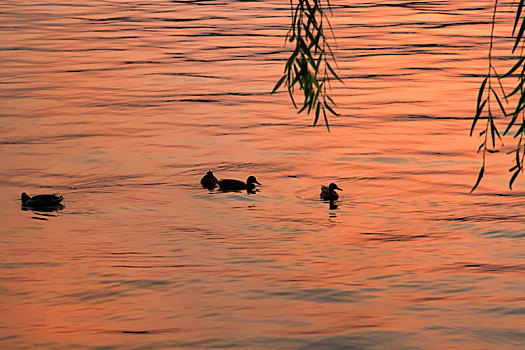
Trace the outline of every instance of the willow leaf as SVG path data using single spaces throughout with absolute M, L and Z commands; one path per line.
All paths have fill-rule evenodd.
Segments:
M 279 88 L 285 80 L 287 77 L 287 75 L 283 75 L 279 81 L 277 82 L 272 91 L 271 94 L 275 93 Z
M 322 51 L 319 55 L 317 63 L 315 67 L 315 72 L 316 74 L 320 71 L 319 70 L 322 60 L 323 56 L 323 52 Z
M 514 113 L 512 113 L 512 118 L 508 125 L 507 126 L 503 134 L 504 135 L 506 135 L 515 123 L 516 120 L 519 115 L 519 112 L 518 114 Z
M 326 65 L 331 73 L 332 73 L 333 76 L 342 83 L 344 82 L 342 80 L 333 69 L 329 63 L 327 62 L 326 61 Z
M 514 53 L 515 50 L 518 46 L 522 38 L 525 31 L 525 19 L 521 24 L 519 32 L 516 37 L 516 39 L 512 52 Z M 519 4 L 522 5 L 522 3 Z
M 470 193 L 472 193 L 478 186 L 482 179 L 484 175 L 484 165 L 483 165 L 480 170 L 477 180 L 475 184 L 471 190 Z
M 492 69 L 496 77 L 502 94 L 505 99 L 506 102 L 508 103 L 506 96 L 501 80 L 502 79 L 498 74 L 494 67 L 492 67 Z
M 317 101 L 320 93 L 323 87 L 324 83 L 321 83 L 318 89 L 315 94 L 313 99 L 312 104 L 316 104 Z
M 493 117 L 489 109 L 488 113 L 489 112 L 490 130 L 491 134 L 492 146 L 494 149 L 495 145 L 495 134 L 497 131 L 496 126 L 495 126 Z M 498 134 L 499 136 L 499 133 Z
M 518 61 L 508 72 L 503 75 L 503 78 L 507 77 L 516 71 L 521 65 L 525 59 L 525 57 L 523 57 L 518 60 Z
M 316 125 L 319 117 L 319 115 L 321 104 L 319 100 L 317 103 L 317 105 L 315 115 L 315 117 L 313 125 L 314 126 Z
M 522 123 L 520 126 L 520 127 L 514 136 L 515 138 L 525 133 L 525 123 Z
M 520 81 L 516 87 L 507 95 L 507 97 L 511 97 L 512 96 L 518 92 L 522 92 L 521 91 L 525 82 L 525 79 L 520 79 Z
M 486 76 L 482 83 L 479 89 L 477 101 L 478 111 L 479 109 L 480 103 L 483 95 L 485 86 L 488 80 L 488 76 L 487 78 Z
M 513 174 L 509 182 L 509 189 L 513 190 L 512 189 L 513 183 L 514 183 L 517 177 L 521 171 L 521 169 L 517 169 Z
M 325 108 L 323 107 L 322 109 L 324 117 L 326 127 L 327 127 L 328 132 L 330 132 L 329 122 L 328 121 Z
M 514 36 L 515 31 L 519 23 L 520 17 L 525 1 L 525 0 L 520 0 L 520 3 L 519 3 L 517 8 L 515 21 L 514 24 L 512 34 Z
M 495 97 L 497 101 L 501 111 L 505 117 L 507 114 L 501 102 L 499 97 L 496 92 L 495 92 L 493 88 L 490 88 L 490 89 Z
M 339 114 L 334 110 L 330 106 L 325 100 L 324 102 L 324 106 L 334 115 L 338 116 Z
M 477 154 L 478 153 L 484 148 L 485 144 L 485 142 L 483 142 L 478 148 Z
M 475 127 L 475 126 L 483 110 L 483 109 L 487 102 L 486 98 L 483 103 L 479 106 L 478 107 L 476 114 L 473 120 L 470 132 L 470 135 L 471 137 Z

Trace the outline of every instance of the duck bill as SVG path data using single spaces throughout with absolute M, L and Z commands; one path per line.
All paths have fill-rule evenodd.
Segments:
M 337 189 L 341 191 L 343 191 L 343 189 L 342 189 L 337 186 L 334 188 Z
M 257 181 L 253 182 L 259 185 L 262 185 Z

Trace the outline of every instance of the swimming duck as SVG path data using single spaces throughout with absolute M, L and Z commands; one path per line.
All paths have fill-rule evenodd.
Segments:
M 335 193 L 335 189 L 343 191 L 342 190 L 342 189 L 338 187 L 335 183 L 329 183 L 331 184 L 327 187 L 325 186 L 321 186 L 321 190 L 320 197 L 323 200 L 328 200 L 333 201 L 331 200 L 336 200 L 340 197 L 336 191 Z
M 255 188 L 255 184 L 261 185 L 256 179 L 254 176 L 249 176 L 247 179 L 246 183 L 242 181 L 238 180 L 230 179 L 225 179 L 221 180 L 217 183 L 219 183 L 220 190 L 226 191 L 247 190 L 252 193 Z
M 205 188 L 212 189 L 218 186 L 220 184 L 219 183 L 218 179 L 214 176 L 212 171 L 210 170 L 209 170 L 206 175 L 203 176 L 201 180 L 201 185 Z
M 32 197 L 28 196 L 25 192 L 21 194 L 22 205 L 23 207 L 34 208 L 53 208 L 63 206 L 60 204 L 64 198 L 55 194 L 48 194 L 36 195 Z

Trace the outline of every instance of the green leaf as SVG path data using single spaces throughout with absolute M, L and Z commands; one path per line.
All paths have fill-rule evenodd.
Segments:
M 327 23 L 332 38 L 335 38 L 330 21 L 325 12 L 325 3 L 320 0 L 297 0 L 296 2 L 290 1 L 291 17 L 291 25 L 285 37 L 296 44 L 293 51 L 287 60 L 284 69 L 284 74 L 279 78 L 272 91 L 272 95 L 285 85 L 291 100 L 298 113 L 305 112 L 309 115 L 315 108 L 316 114 L 314 125 L 318 122 L 321 108 L 329 131 L 328 121 L 326 117 L 327 110 L 337 115 L 333 108 L 335 104 L 331 97 L 327 95 L 326 81 L 329 86 L 331 77 L 343 82 L 336 72 L 337 64 L 331 45 L 327 40 L 325 28 Z M 301 91 L 304 98 L 302 105 L 298 107 L 294 99 L 297 94 L 293 92 L 296 88 Z M 331 10 L 329 2 L 327 7 Z M 329 100 L 332 104 L 328 105 Z
M 503 75 L 503 78 L 510 76 L 513 73 L 519 68 L 525 59 L 525 57 L 523 57 L 518 60 L 518 61 L 510 70 Z
M 516 12 L 516 16 L 513 28 L 512 35 L 514 36 L 515 31 L 519 23 L 519 21 L 522 10 L 525 0 L 520 0 L 520 2 L 518 5 L 517 11 Z
M 525 103 L 525 93 L 522 88 L 521 92 L 520 90 L 521 95 L 520 98 L 516 106 L 516 108 L 514 112 L 516 114 L 520 113 L 523 109 L 523 107 Z
M 299 52 L 299 46 L 296 46 L 295 50 L 292 53 L 288 59 L 285 65 L 285 71 L 289 70 L 292 64 L 297 56 Z
M 336 79 L 343 83 L 342 79 L 340 78 L 332 68 L 330 64 L 327 62 L 326 61 L 326 66 L 327 66 L 329 70 Z
M 477 153 L 478 153 L 482 150 L 485 145 L 485 142 L 483 142 L 479 147 Z
M 321 103 L 319 102 L 317 102 L 316 112 L 315 113 L 315 117 L 313 125 L 314 127 L 317 124 L 319 116 L 320 109 Z
M 317 29 L 317 34 L 314 40 L 312 41 L 311 46 L 316 48 L 316 50 L 319 49 L 322 53 L 323 51 L 321 47 L 319 47 L 319 42 L 321 38 L 324 38 L 322 27 L 322 25 L 318 28 Z
M 478 109 L 476 114 L 473 120 L 473 121 L 470 132 L 470 137 L 471 135 L 472 137 L 473 131 L 478 120 L 480 116 L 487 101 L 488 100 L 484 100 L 484 101 L 481 106 L 478 106 Z
M 317 91 L 316 92 L 312 101 L 312 104 L 316 104 L 316 103 L 318 99 L 318 97 L 323 87 L 323 84 L 325 83 L 321 83 Z
M 504 132 L 503 135 L 506 135 L 510 130 L 515 123 L 516 120 L 519 115 L 519 112 L 518 114 L 514 113 L 512 113 L 512 118 Z
M 336 105 L 336 104 L 330 96 L 326 95 L 326 97 L 335 107 Z
M 285 75 L 284 74 L 281 78 L 276 84 L 271 93 L 272 94 L 276 92 L 285 80 L 287 76 Z
M 512 191 L 513 182 L 514 183 L 516 179 L 520 172 L 520 169 L 519 169 L 515 171 L 511 178 L 509 182 L 509 187 Z
M 295 100 L 293 96 L 292 89 L 293 88 L 289 86 L 288 91 L 290 99 L 291 100 L 294 107 L 295 108 L 297 109 L 297 106 Z
M 470 193 L 472 193 L 478 186 L 482 179 L 484 175 L 484 165 L 483 165 L 480 170 L 477 180 L 475 184 L 471 190 Z
M 497 79 L 499 86 L 501 90 L 501 92 L 507 103 L 508 103 L 504 89 L 501 81 L 502 79 L 498 74 L 494 67 L 492 67 L 492 69 Z
M 330 132 L 330 129 L 326 113 L 324 106 L 322 109 L 324 117 L 326 127 L 327 127 L 328 132 Z
M 501 102 L 499 97 L 495 91 L 493 90 L 495 89 L 490 88 L 490 89 L 493 93 L 493 94 L 495 97 L 502 112 L 505 117 L 507 116 L 507 114 Z
M 525 123 L 522 123 L 520 127 L 514 136 L 514 137 L 518 137 L 521 134 L 525 134 Z
M 318 88 L 319 90 L 320 88 L 320 86 L 316 78 L 316 75 L 314 74 L 310 74 L 310 80 L 314 86 Z
M 324 52 L 321 52 L 318 58 L 317 63 L 315 67 L 315 71 L 316 75 L 318 73 Z
M 525 79 L 520 79 L 520 81 L 517 85 L 513 90 L 512 92 L 507 95 L 507 97 L 510 97 L 517 93 L 521 91 L 525 82 Z
M 483 95 L 484 89 L 488 79 L 488 75 L 483 81 L 481 85 L 478 93 L 477 104 L 478 107 L 476 108 L 479 110 L 480 103 Z
M 513 54 L 515 50 L 518 46 L 522 38 L 525 31 L 525 20 L 523 20 L 518 35 L 516 36 L 516 40 L 513 48 L 512 50 Z M 521 7 L 520 8 L 521 10 Z
M 498 137 L 501 141 L 501 137 L 494 122 L 494 119 L 490 111 L 489 112 L 489 118 L 491 135 L 492 143 L 492 147 L 495 148 L 495 136 L 499 136 Z
M 297 111 L 297 114 L 299 114 L 303 111 L 308 107 L 308 104 L 307 103 L 303 103 L 303 105 L 300 110 Z
M 492 115 L 490 111 L 490 110 L 488 111 L 489 115 L 490 129 L 492 142 L 492 146 L 494 149 L 495 145 L 495 130 L 496 128 L 494 124 Z
M 338 116 L 339 114 L 332 109 L 332 107 L 330 107 L 330 106 L 325 100 L 324 102 L 324 106 L 334 115 Z
M 305 54 L 308 58 L 309 61 L 313 68 L 314 66 L 315 68 L 315 61 L 308 47 L 304 41 L 301 37 L 298 37 L 298 43 L 300 44 L 301 52 Z

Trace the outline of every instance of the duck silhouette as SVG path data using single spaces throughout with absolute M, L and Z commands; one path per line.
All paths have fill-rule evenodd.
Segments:
M 201 182 L 202 187 L 209 189 L 212 189 L 218 186 L 220 184 L 219 183 L 218 179 L 214 176 L 212 171 L 210 170 L 202 177 Z
M 335 189 L 343 191 L 342 190 L 342 189 L 338 187 L 335 183 L 329 183 L 331 184 L 327 187 L 325 186 L 321 186 L 321 188 L 320 199 L 325 200 L 329 200 L 331 201 L 336 200 L 340 197 L 336 191 L 335 193 Z
M 24 192 L 21 194 L 22 207 L 33 209 L 55 209 L 53 208 L 59 209 L 63 207 L 61 203 L 64 197 L 54 194 L 46 194 L 36 195 L 31 197 Z
M 219 189 L 223 191 L 231 191 L 246 190 L 250 193 L 254 193 L 256 188 L 255 184 L 262 185 L 256 180 L 255 176 L 249 176 L 246 182 L 239 180 L 231 179 L 227 179 L 219 180 L 218 185 L 219 183 Z

